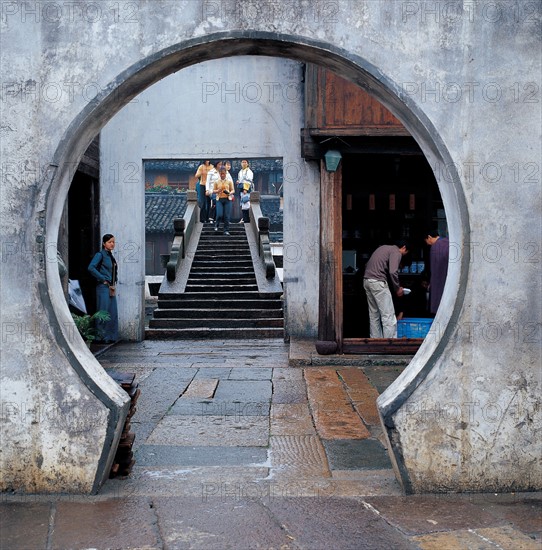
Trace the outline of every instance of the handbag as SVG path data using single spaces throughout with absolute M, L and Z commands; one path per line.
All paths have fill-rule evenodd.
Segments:
M 111 285 L 110 287 L 109 285 L 109 295 L 110 297 L 114 297 L 116 294 L 116 287 Z

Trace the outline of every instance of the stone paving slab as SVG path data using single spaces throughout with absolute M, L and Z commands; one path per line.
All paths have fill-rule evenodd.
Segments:
M 271 407 L 271 423 L 270 434 L 276 436 L 289 436 L 316 435 L 316 431 L 312 422 L 312 418 L 308 407 L 308 403 L 302 404 L 277 404 L 273 403 Z
M 158 418 L 153 421 L 147 422 L 140 422 L 136 421 L 137 414 L 132 418 L 130 431 L 132 431 L 135 435 L 135 437 L 133 445 L 132 450 L 136 450 L 139 446 L 145 444 L 146 441 L 155 428 L 159 419 Z
M 363 370 L 371 383 L 377 390 L 379 394 L 383 393 L 386 388 L 401 374 L 406 367 L 405 365 L 381 365 L 378 366 L 363 368 Z
M 376 403 L 379 393 L 375 387 L 370 382 L 362 370 L 357 368 L 351 368 L 347 369 L 339 369 L 338 372 L 344 383 L 347 394 L 351 400 L 357 412 L 362 418 L 365 424 L 369 426 L 380 425 L 380 419 Z
M 109 351 L 100 356 L 100 362 L 107 363 L 118 363 L 122 364 L 129 363 L 137 363 L 141 362 L 142 353 L 139 351 L 123 351 L 117 350 L 115 346 Z M 154 354 L 145 353 L 146 360 L 158 365 L 158 364 L 169 367 L 187 366 L 190 362 L 183 357 L 180 357 L 176 355 L 162 354 L 158 353 Z
M 266 463 L 268 455 L 267 448 L 259 447 L 231 447 L 227 446 L 219 447 L 208 446 L 202 447 L 187 447 L 160 445 L 142 445 L 136 453 L 137 464 L 142 467 L 187 466 L 235 466 L 261 464 Z
M 50 503 L 22 502 L 3 502 L 0 506 L 1 513 L 0 534 L 0 548 L 3 550 L 28 550 L 32 548 L 40 549 L 47 548 L 49 523 L 52 509 Z
M 209 446 L 239 446 L 243 447 L 262 446 L 267 446 L 269 442 L 269 424 L 268 417 L 255 416 L 251 417 L 247 416 L 240 419 L 228 416 L 204 416 L 177 415 L 164 417 L 147 440 L 147 444 L 164 445 Z
M 214 394 L 216 388 L 218 384 L 218 379 L 206 379 L 202 378 L 200 379 L 192 380 L 191 382 L 183 394 L 182 393 L 181 399 L 192 398 L 212 398 Z
M 157 518 L 149 500 L 145 498 L 133 498 L 129 499 L 114 499 L 106 501 L 81 503 L 77 502 L 57 502 L 56 516 L 54 530 L 51 536 L 51 549 L 56 550 L 77 549 L 84 548 L 102 550 L 114 548 L 132 549 L 151 548 L 161 548 L 161 541 L 158 531 Z M 97 529 L 99 529 L 99 538 L 97 538 Z
M 248 402 L 262 402 L 271 400 L 273 387 L 271 380 L 231 380 L 220 380 L 214 397 L 218 400 Z
M 422 550 L 441 550 L 446 549 L 468 550 L 472 549 L 481 550 L 540 550 L 541 546 L 540 541 L 536 541 L 509 526 L 505 526 L 495 528 L 462 530 L 440 533 L 435 533 L 414 537 L 411 539 L 417 543 Z
M 166 467 L 140 467 L 137 462 L 129 478 L 123 479 L 113 479 L 108 481 L 100 493 L 105 496 L 109 495 L 119 498 L 126 498 L 136 496 L 176 496 L 213 497 L 220 498 L 222 491 L 236 491 L 241 494 L 252 491 L 254 486 L 268 483 L 269 470 L 267 466 L 254 465 L 230 466 L 225 465 L 204 467 L 200 466 Z
M 319 438 L 313 435 L 303 435 L 299 436 L 272 436 L 270 439 L 270 457 L 271 461 L 272 475 L 277 471 L 283 471 L 288 468 L 288 475 L 295 477 L 330 477 L 330 475 L 325 451 Z
M 476 529 L 496 526 L 500 526 L 503 522 L 489 513 L 463 499 L 456 499 L 452 496 L 442 495 L 414 495 L 400 498 L 380 497 L 372 497 L 366 501 L 377 510 L 383 518 L 406 534 L 411 535 L 419 535 L 436 532 L 463 529 Z
M 210 498 L 205 500 L 194 498 L 171 499 L 158 498 L 153 501 L 160 519 L 160 532 L 166 548 L 215 550 L 259 548 L 291 548 L 292 541 L 285 529 L 259 501 L 254 499 L 245 500 L 236 498 L 234 493 L 230 496 L 226 494 L 223 498 Z
M 352 440 L 322 440 L 332 470 L 345 470 L 382 469 L 393 468 L 386 450 L 379 441 L 373 439 L 357 440 Z
M 469 495 L 469 502 L 482 506 L 486 511 L 521 530 L 522 532 L 532 534 L 540 541 L 542 546 L 542 499 L 534 494 L 529 494 L 525 493 L 519 494 L 508 494 L 496 493 L 498 494 Z
M 231 368 L 229 367 L 206 367 L 200 366 L 194 379 L 226 379 L 230 376 Z
M 273 368 L 262 368 L 240 367 L 234 367 L 231 371 L 229 377 L 230 380 L 271 380 Z
M 269 416 L 270 408 L 270 401 L 265 401 L 261 402 L 232 400 L 197 398 L 183 398 L 178 399 L 172 408 L 168 411 L 168 415 L 191 415 L 195 416 L 199 415 L 208 416 L 230 416 L 240 419 L 246 416 Z
M 335 369 L 336 368 L 315 368 L 311 369 L 305 369 L 304 373 L 307 385 L 307 391 L 316 428 L 318 433 L 322 439 L 362 439 L 370 437 L 370 433 L 362 422 L 360 417 L 354 410 Z
M 290 367 L 278 367 L 273 369 L 273 381 L 278 380 L 282 380 L 303 381 L 303 370 Z
M 304 381 L 276 379 L 273 379 L 273 403 L 281 403 L 285 404 L 304 403 L 308 400 L 306 388 Z
M 158 420 L 166 413 L 169 408 L 187 388 L 196 372 L 194 369 L 165 369 L 158 367 L 147 378 L 140 383 L 141 394 L 137 403 L 137 411 L 133 418 L 134 420 L 143 421 L 144 419 L 149 421 Z
M 110 374 L 114 372 L 119 373 L 130 372 L 135 374 L 135 382 L 139 384 L 148 378 L 152 373 L 156 367 L 155 365 L 149 366 L 137 364 L 122 364 L 116 363 L 111 366 L 107 366 L 106 371 Z
M 265 504 L 271 511 L 277 520 L 291 536 L 296 548 L 317 549 L 366 550 L 385 549 L 402 550 L 418 548 L 416 544 L 410 541 L 362 503 L 355 500 L 341 499 L 323 496 L 311 498 L 274 499 Z
M 332 481 L 335 488 L 335 496 L 341 496 L 360 497 L 389 495 L 400 496 L 404 495 L 401 487 L 395 476 L 393 470 L 389 469 L 378 470 L 374 469 L 369 469 L 365 470 L 331 470 Z

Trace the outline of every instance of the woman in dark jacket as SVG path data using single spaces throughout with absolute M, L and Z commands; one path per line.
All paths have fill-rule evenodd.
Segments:
M 105 234 L 102 239 L 102 250 L 95 255 L 89 265 L 88 270 L 92 276 L 96 279 L 97 284 L 96 289 L 96 305 L 97 311 L 107 311 L 110 316 L 110 321 L 98 321 L 96 327 L 98 335 L 98 339 L 108 343 L 114 342 L 118 340 L 118 318 L 116 294 L 116 284 L 118 279 L 117 268 L 117 263 L 112 253 L 115 246 L 115 237 L 111 234 Z

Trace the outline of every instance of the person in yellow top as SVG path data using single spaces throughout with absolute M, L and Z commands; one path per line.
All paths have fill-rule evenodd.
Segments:
M 204 163 L 199 166 L 194 176 L 199 180 L 196 184 L 198 203 L 200 210 L 200 222 L 205 223 L 209 217 L 210 201 L 210 197 L 206 195 L 206 187 L 207 175 L 210 170 L 213 169 L 213 164 L 210 163 L 210 160 L 205 160 Z
M 218 231 L 221 218 L 223 222 L 224 232 L 225 235 L 230 235 L 229 230 L 232 202 L 234 195 L 234 187 L 231 178 L 227 178 L 227 170 L 222 166 L 219 171 L 219 179 L 214 182 L 213 191 L 216 195 L 216 212 L 215 231 Z

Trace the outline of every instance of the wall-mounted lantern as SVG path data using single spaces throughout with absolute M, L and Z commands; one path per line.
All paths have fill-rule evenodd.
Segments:
M 337 169 L 342 156 L 340 152 L 336 150 L 328 150 L 324 155 L 326 167 L 326 170 L 330 172 L 335 172 Z

